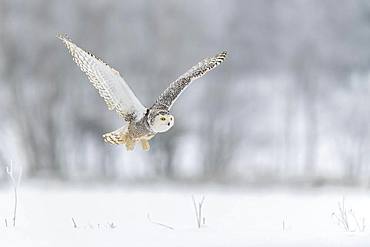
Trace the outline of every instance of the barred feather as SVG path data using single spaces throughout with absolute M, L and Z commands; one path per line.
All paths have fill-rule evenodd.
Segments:
M 99 93 L 99 95 L 103 98 L 107 105 L 109 110 L 116 110 L 118 114 L 126 120 L 128 116 L 135 116 L 135 118 L 139 119 L 143 117 L 146 111 L 146 109 L 140 102 L 127 84 L 117 71 L 101 60 L 90 53 L 83 50 L 75 44 L 65 35 L 58 35 L 57 37 L 62 40 L 72 56 L 74 61 L 87 76 Z
M 119 144 L 125 144 L 126 140 L 125 138 L 128 130 L 127 125 L 126 125 L 122 127 L 121 128 L 111 132 L 107 133 L 103 135 L 103 138 L 105 142 L 118 145 Z
M 176 80 L 170 84 L 168 88 L 160 95 L 153 106 L 155 108 L 157 108 L 169 110 L 179 96 L 192 81 L 196 79 L 201 77 L 209 71 L 213 69 L 224 61 L 228 52 L 225 51 L 218 54 L 213 57 L 207 58 L 203 60 L 182 75 Z

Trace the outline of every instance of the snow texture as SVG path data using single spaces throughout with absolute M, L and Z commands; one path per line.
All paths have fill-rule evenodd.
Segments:
M 0 224 L 0 246 L 12 247 L 27 246 L 36 246 L 41 247 L 106 246 L 200 246 L 204 247 L 229 246 L 370 246 L 370 229 L 365 228 L 364 232 L 356 231 L 356 226 L 351 222 L 352 232 L 346 232 L 343 227 L 339 226 L 331 213 L 338 212 L 338 204 L 344 196 L 347 208 L 352 208 L 356 216 L 370 219 L 370 199 L 365 191 L 354 191 L 346 189 L 307 191 L 303 189 L 293 191 L 270 189 L 248 190 L 244 189 L 234 190 L 201 187 L 197 188 L 135 187 L 71 188 L 62 189 L 48 186 L 21 187 L 17 227 L 5 226 L 5 219 L 10 219 L 12 202 L 10 190 L 3 188 L 0 192 L 0 217 L 4 224 Z M 192 195 L 199 201 L 204 194 L 205 198 L 202 212 L 205 218 L 205 224 L 198 230 L 193 206 Z

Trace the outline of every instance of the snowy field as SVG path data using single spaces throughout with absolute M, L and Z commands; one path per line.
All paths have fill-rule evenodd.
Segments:
M 78 187 L 70 187 L 42 185 L 22 186 L 19 193 L 19 208 L 16 228 L 4 226 L 6 217 L 11 224 L 12 202 L 11 188 L 1 188 L 0 193 L 0 247 L 35 246 L 39 247 L 48 246 L 90 246 L 203 246 L 235 246 L 370 246 L 370 225 L 370 199 L 369 192 L 363 189 L 319 189 L 315 190 L 299 189 L 232 189 L 209 187 L 147 186 L 134 187 L 130 186 Z M 205 195 L 203 206 L 204 225 L 198 230 L 193 205 L 192 194 L 198 202 Z M 344 197 L 350 231 L 338 225 L 336 216 L 340 216 L 338 204 Z M 363 228 L 362 216 L 366 219 Z

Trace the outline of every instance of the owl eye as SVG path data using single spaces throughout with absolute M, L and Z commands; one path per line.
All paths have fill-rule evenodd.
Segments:
M 165 121 L 167 119 L 165 117 L 161 117 L 160 119 L 161 121 Z

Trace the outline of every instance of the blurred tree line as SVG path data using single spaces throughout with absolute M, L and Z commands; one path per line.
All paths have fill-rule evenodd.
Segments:
M 38 0 L 31 1 L 13 0 L 0 0 L 0 127 L 2 134 L 0 149 L 0 164 L 8 164 L 10 159 L 23 166 L 29 177 L 51 177 L 63 179 L 122 179 L 126 180 L 177 179 L 259 182 L 309 180 L 313 179 L 370 182 L 370 143 L 369 138 L 370 106 L 370 2 L 366 0 L 290 1 L 255 0 L 211 1 L 158 1 L 68 0 L 60 1 Z M 153 139 L 151 152 L 145 153 L 138 149 L 130 154 L 122 148 L 108 145 L 102 141 L 101 134 L 117 128 L 122 124 L 120 118 L 107 110 L 104 103 L 55 37 L 58 32 L 68 33 L 76 43 L 100 57 L 121 73 L 145 105 L 150 106 L 167 85 L 201 59 L 226 49 L 230 54 L 226 62 L 214 71 L 194 83 L 179 99 L 173 109 L 176 119 L 175 127 L 169 132 Z

